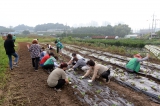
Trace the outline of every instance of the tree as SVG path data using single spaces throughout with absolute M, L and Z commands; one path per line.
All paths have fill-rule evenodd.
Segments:
M 6 27 L 0 26 L 0 33 L 5 32 L 11 32 L 15 30 L 7 28 Z
M 27 35 L 31 33 L 27 30 L 24 30 L 22 33 L 26 35 Z

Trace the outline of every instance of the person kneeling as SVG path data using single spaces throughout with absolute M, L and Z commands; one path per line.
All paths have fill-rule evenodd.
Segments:
M 60 63 L 60 66 L 54 70 L 52 71 L 47 80 L 47 81 L 49 87 L 54 87 L 56 91 L 61 91 L 60 87 L 61 89 L 65 84 L 66 83 L 72 84 L 70 83 L 72 82 L 69 82 L 67 77 L 66 76 L 65 70 L 67 70 L 68 65 L 66 63 L 62 63 L 61 65 Z
M 96 77 L 101 77 L 105 79 L 107 83 L 108 81 L 109 83 L 109 78 L 107 77 L 111 74 L 110 73 L 109 67 L 105 66 L 104 65 L 95 63 L 93 60 L 89 60 L 86 64 L 90 67 L 89 71 L 88 69 L 84 76 L 82 76 L 82 78 L 87 77 L 93 70 L 93 75 L 90 81 L 89 79 L 88 82 L 93 82 L 94 81 Z

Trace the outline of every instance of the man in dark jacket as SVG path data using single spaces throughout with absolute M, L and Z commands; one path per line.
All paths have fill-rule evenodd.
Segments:
M 14 43 L 12 39 L 12 35 L 10 33 L 9 35 L 8 33 L 7 38 L 4 43 L 4 47 L 7 55 L 8 55 L 9 61 L 10 70 L 13 70 L 13 66 L 17 66 L 18 61 L 19 57 L 17 53 L 15 51 L 14 47 Z M 12 67 L 12 54 L 15 58 L 14 63 Z

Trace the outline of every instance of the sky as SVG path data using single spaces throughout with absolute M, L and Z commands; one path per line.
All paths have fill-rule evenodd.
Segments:
M 104 22 L 109 23 L 114 26 L 116 24 L 121 23 L 126 24 L 134 30 L 142 29 L 147 28 L 152 28 L 152 24 L 153 14 L 156 20 L 156 28 L 160 28 L 160 0 L 1 0 L 0 11 L 0 26 L 4 26 L 7 27 L 12 26 L 14 27 L 20 24 L 23 24 L 34 27 L 39 24 L 50 23 L 60 23 L 71 26 L 75 26 L 92 24 L 96 21 L 100 27 Z M 155 23 L 153 25 L 155 28 Z

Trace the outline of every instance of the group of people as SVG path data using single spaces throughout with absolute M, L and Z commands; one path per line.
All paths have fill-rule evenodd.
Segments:
M 52 49 L 46 49 L 38 44 L 38 39 L 33 39 L 31 46 L 27 45 L 28 50 L 31 54 L 32 62 L 32 66 L 34 67 L 35 71 L 38 71 L 38 67 L 39 65 L 45 70 L 49 73 L 48 79 L 47 80 L 48 86 L 53 87 L 58 91 L 62 91 L 59 89 L 66 84 L 65 83 L 71 84 L 71 82 L 69 82 L 65 72 L 67 69 L 71 69 L 75 71 L 78 69 L 82 70 L 86 73 L 82 76 L 81 77 L 82 79 L 92 74 L 92 78 L 89 80 L 87 81 L 90 83 L 94 81 L 95 79 L 100 77 L 104 79 L 105 79 L 106 82 L 109 82 L 110 69 L 111 68 L 101 64 L 99 64 L 92 60 L 91 59 L 89 60 L 86 59 L 82 56 L 80 54 L 72 53 L 72 57 L 69 62 L 65 63 L 58 64 L 58 58 L 54 53 L 50 51 Z M 14 64 L 16 66 L 18 62 L 19 57 L 14 48 L 14 42 L 11 34 L 8 34 L 7 38 L 4 43 L 4 46 L 9 59 L 10 70 L 13 70 L 12 62 L 12 55 L 15 57 Z M 144 58 L 142 58 L 140 54 L 136 54 L 126 65 L 126 70 L 130 72 L 139 72 L 140 68 L 140 62 L 143 61 L 147 60 L 149 58 L 149 54 Z M 59 40 L 56 41 L 57 53 L 63 48 L 62 42 L 61 44 Z

